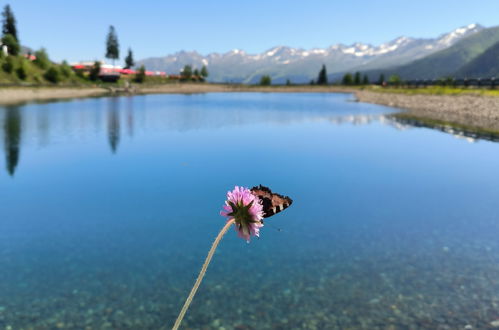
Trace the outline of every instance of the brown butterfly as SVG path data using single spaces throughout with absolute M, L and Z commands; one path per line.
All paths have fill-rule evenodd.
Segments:
M 262 216 L 265 218 L 272 216 L 282 211 L 290 206 L 293 202 L 293 200 L 287 196 L 283 196 L 279 194 L 273 192 L 267 187 L 261 185 L 251 188 L 251 193 L 260 198 L 262 202 L 264 215 Z

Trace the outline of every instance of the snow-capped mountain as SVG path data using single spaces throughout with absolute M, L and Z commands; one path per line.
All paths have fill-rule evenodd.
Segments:
M 210 73 L 209 80 L 219 82 L 236 82 L 253 83 L 259 80 L 261 75 L 268 74 L 272 76 L 274 82 L 283 82 L 287 79 L 297 83 L 307 82 L 311 79 L 315 78 L 322 64 L 326 65 L 329 73 L 337 73 L 352 70 L 369 70 L 402 65 L 447 48 L 453 45 L 460 40 L 484 29 L 483 27 L 477 24 L 470 24 L 433 39 L 420 39 L 403 36 L 389 42 L 377 46 L 360 43 L 349 45 L 338 44 L 325 48 L 306 49 L 283 46 L 274 47 L 260 54 L 248 54 L 243 50 L 235 49 L 223 54 L 213 53 L 204 56 L 195 51 L 182 51 L 164 57 L 150 58 L 139 61 L 138 65 L 145 65 L 147 69 L 165 71 L 169 73 L 177 73 L 187 64 L 199 68 L 206 65 Z

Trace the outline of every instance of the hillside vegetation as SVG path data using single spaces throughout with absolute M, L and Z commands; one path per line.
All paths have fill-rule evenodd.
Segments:
M 473 78 L 488 77 L 495 77 L 499 76 L 499 42 L 488 49 L 483 53 L 462 67 L 456 74 L 458 76 Z

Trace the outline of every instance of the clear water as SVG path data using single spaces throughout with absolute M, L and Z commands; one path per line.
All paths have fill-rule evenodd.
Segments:
M 261 183 L 295 199 L 292 207 L 267 221 L 260 238 L 247 244 L 231 230 L 223 240 L 182 326 L 188 329 L 434 329 L 483 328 L 499 318 L 499 144 L 487 141 L 471 143 L 440 131 L 402 126 L 390 119 L 391 108 L 352 102 L 349 94 L 243 94 L 161 95 L 91 99 L 0 108 L 0 138 L 4 144 L 0 175 L 0 329 L 112 328 L 119 329 L 154 329 L 171 327 L 214 238 L 225 222 L 219 213 L 226 192 L 235 185 L 252 186 Z

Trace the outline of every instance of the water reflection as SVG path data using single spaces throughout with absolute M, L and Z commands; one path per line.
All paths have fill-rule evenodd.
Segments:
M 134 133 L 134 127 L 135 123 L 134 114 L 133 101 L 133 97 L 128 97 L 126 101 L 127 107 L 127 128 L 129 137 L 133 137 Z
M 20 154 L 21 140 L 22 120 L 20 108 L 17 106 L 8 106 L 5 110 L 5 115 L 3 128 L 4 142 L 4 148 L 6 160 L 6 164 L 7 170 L 10 176 L 13 176 L 19 161 Z
M 296 94 L 279 95 L 235 94 L 183 95 L 156 95 L 92 99 L 46 104 L 33 104 L 0 108 L 0 117 L 3 121 L 0 125 L 0 134 L 4 136 L 4 149 L 7 171 L 12 176 L 19 164 L 21 141 L 24 153 L 31 153 L 30 148 L 35 147 L 42 149 L 68 145 L 82 147 L 92 143 L 90 150 L 95 151 L 105 140 L 112 154 L 116 154 L 119 148 L 127 148 L 131 139 L 140 140 L 156 139 L 167 132 L 180 133 L 199 130 L 219 130 L 251 125 L 282 126 L 320 122 L 335 125 L 368 125 L 375 122 L 391 126 L 401 130 L 411 127 L 427 127 L 440 130 L 471 141 L 482 139 L 499 142 L 499 137 L 481 132 L 470 131 L 444 125 L 431 125 L 422 121 L 394 115 L 395 110 L 390 108 L 347 101 L 349 95 L 318 95 Z M 124 141 L 122 134 L 130 138 Z
M 480 140 L 483 140 L 495 142 L 499 142 L 499 134 L 494 132 L 472 127 L 465 127 L 461 125 L 456 125 L 445 122 L 414 117 L 403 114 L 397 115 L 393 115 L 387 116 L 387 120 L 393 126 L 400 130 L 416 127 L 419 128 L 428 128 L 450 134 L 459 139 L 462 139 L 470 143 L 474 143 Z
M 116 153 L 120 140 L 120 128 L 119 103 L 117 98 L 109 98 L 108 119 L 108 137 L 110 146 L 113 153 Z

